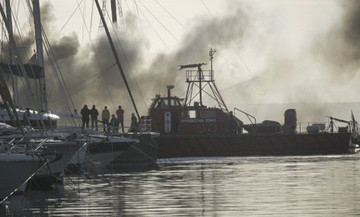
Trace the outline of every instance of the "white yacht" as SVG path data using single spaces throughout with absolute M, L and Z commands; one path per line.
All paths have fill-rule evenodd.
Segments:
M 105 167 L 121 155 L 133 145 L 139 142 L 139 141 L 135 139 L 127 138 L 120 136 L 91 134 L 77 141 L 82 141 L 86 143 L 83 147 L 79 149 L 78 153 L 74 155 L 73 159 L 70 161 L 70 165 L 74 166 L 78 166 L 85 167 L 94 166 L 99 169 Z
M 45 158 L 40 155 L 13 154 L 0 153 L 0 172 L 1 176 L 0 181 L 0 203 L 2 203 L 5 199 L 11 195 L 20 187 L 25 184 L 27 180 L 31 178 L 46 162 Z

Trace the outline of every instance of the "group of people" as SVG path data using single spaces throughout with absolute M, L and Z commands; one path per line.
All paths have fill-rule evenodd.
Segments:
M 103 131 L 105 132 L 109 132 L 118 133 L 119 131 L 119 126 L 121 126 L 121 130 L 123 134 L 124 132 L 124 111 L 121 106 L 118 106 L 118 108 L 116 111 L 116 115 L 112 114 L 110 120 L 110 112 L 108 108 L 108 106 L 104 106 L 104 108 L 101 114 L 101 118 L 103 125 Z M 89 122 L 91 118 L 91 129 L 94 129 L 94 126 L 96 131 L 98 131 L 98 119 L 99 113 L 95 105 L 93 105 L 92 109 L 88 109 L 87 105 L 83 105 L 85 106 L 82 108 L 80 113 L 82 118 L 82 127 L 85 128 L 83 127 L 89 128 Z

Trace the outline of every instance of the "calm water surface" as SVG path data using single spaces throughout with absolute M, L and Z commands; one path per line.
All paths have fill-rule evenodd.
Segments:
M 30 192 L 23 196 L 14 196 L 0 208 L 0 216 L 303 216 L 360 216 L 360 154 L 355 155 L 317 156 L 291 157 L 249 157 L 227 158 L 195 158 L 160 161 L 160 169 L 132 172 L 115 172 L 97 176 L 65 177 L 64 185 L 60 185 L 56 191 L 50 192 Z

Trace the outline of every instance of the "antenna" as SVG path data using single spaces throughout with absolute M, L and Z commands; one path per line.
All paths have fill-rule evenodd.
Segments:
M 213 58 L 215 57 L 213 57 L 216 51 L 215 49 L 210 48 L 209 55 L 210 59 L 209 57 L 211 65 L 211 79 L 213 80 L 214 79 L 213 76 Z
M 186 70 L 186 83 L 188 83 L 187 91 L 185 99 L 184 104 L 188 106 L 191 106 L 192 101 L 199 95 L 200 105 L 204 106 L 202 102 L 203 93 L 207 94 L 211 98 L 217 102 L 219 107 L 224 110 L 228 111 L 227 107 L 215 83 L 214 79 L 213 62 L 212 62 L 214 54 L 217 51 L 214 49 L 210 49 L 209 53 L 209 57 L 211 62 L 211 70 L 202 70 L 201 66 L 206 65 L 206 63 L 188 64 L 179 66 L 179 70 L 186 68 L 197 68 L 197 70 Z M 194 87 L 198 87 L 199 91 L 194 93 Z

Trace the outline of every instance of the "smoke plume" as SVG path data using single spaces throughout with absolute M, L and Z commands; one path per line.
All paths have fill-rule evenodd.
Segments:
M 360 40 L 359 19 L 360 5 L 357 0 L 343 2 L 337 1 L 334 7 L 339 14 L 338 19 L 333 18 L 331 23 L 325 28 L 317 28 L 316 32 L 311 34 L 304 32 L 300 35 L 292 35 L 285 31 L 289 27 L 296 28 L 290 19 L 266 15 L 257 7 L 251 7 L 244 2 L 232 1 L 227 11 L 221 16 L 210 15 L 200 16 L 187 24 L 185 33 L 175 49 L 153 55 L 150 59 L 146 56 L 150 47 L 146 37 L 137 24 L 137 17 L 131 13 L 125 14 L 126 31 L 112 30 L 112 35 L 122 65 L 141 114 L 146 114 L 150 100 L 156 93 L 165 94 L 166 84 L 175 84 L 173 93 L 183 98 L 186 88 L 184 71 L 178 71 L 178 64 L 209 63 L 208 50 L 215 47 L 217 51 L 214 62 L 219 89 L 224 90 L 222 94 L 229 107 L 249 108 L 251 113 L 263 119 L 274 119 L 282 121 L 284 109 L 292 107 L 297 109 L 300 118 L 323 120 L 323 116 L 333 112 L 328 103 L 346 101 L 357 101 L 349 90 L 360 91 L 358 70 L 360 52 L 358 48 Z M 54 55 L 63 73 L 68 90 L 78 111 L 85 103 L 89 106 L 95 104 L 100 111 L 104 105 L 108 105 L 112 114 L 119 104 L 125 109 L 125 116 L 129 117 L 134 110 L 130 102 L 128 93 L 118 69 L 107 39 L 104 33 L 88 44 L 81 46 L 75 34 L 62 35 L 52 31 L 52 23 L 55 19 L 50 3 L 42 6 L 42 22 L 53 49 Z M 50 108 L 57 111 L 65 110 L 62 96 L 53 88 L 48 88 Z M 244 61 L 241 57 L 244 52 L 251 71 L 240 67 Z M 56 83 L 50 75 L 46 80 L 51 87 L 55 87 Z M 303 22 L 318 24 L 322 22 L 309 18 Z M 295 37 L 294 41 L 288 45 L 287 38 Z M 314 11 L 314 7 L 304 5 Z M 275 15 L 282 12 L 275 10 Z M 322 5 L 317 1 L 316 6 Z M 204 66 L 204 70 L 210 66 Z

